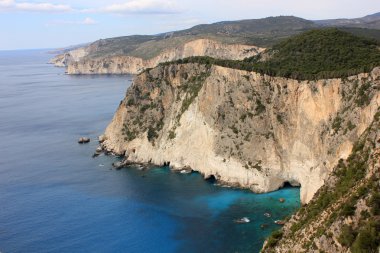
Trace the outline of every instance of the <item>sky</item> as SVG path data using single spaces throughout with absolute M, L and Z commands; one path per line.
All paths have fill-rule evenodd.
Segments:
M 199 24 L 209 23 L 228 20 L 253 19 L 271 16 L 292 15 L 312 20 L 338 18 L 354 18 L 380 12 L 380 0 L 374 0 L 249 0 L 50 0 L 0 0 L 0 50 L 28 49 L 39 48 L 58 48 L 90 42 L 103 38 L 139 34 L 154 34 L 183 29 Z

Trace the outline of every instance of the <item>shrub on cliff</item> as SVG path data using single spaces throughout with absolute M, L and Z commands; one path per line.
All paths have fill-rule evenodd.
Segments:
M 353 244 L 351 248 L 350 248 L 352 253 L 377 253 L 380 245 L 380 221 L 376 220 L 378 221 L 371 221 L 366 224 L 366 226 L 361 229 Z

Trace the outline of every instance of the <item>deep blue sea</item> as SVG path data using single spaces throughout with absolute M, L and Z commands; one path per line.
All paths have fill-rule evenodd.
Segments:
M 46 64 L 51 56 L 42 50 L 0 52 L 0 252 L 137 252 L 258 252 L 266 236 L 279 226 L 272 221 L 283 218 L 300 207 L 298 188 L 286 188 L 269 194 L 256 194 L 246 191 L 220 187 L 204 180 L 198 173 L 186 174 L 173 173 L 167 168 L 157 167 L 144 172 L 134 169 L 113 170 L 111 165 L 117 158 L 109 156 L 91 157 L 98 143 L 94 141 L 87 145 L 76 144 L 79 136 L 88 136 L 95 140 L 104 130 L 131 82 L 132 76 L 69 76 L 64 74 L 64 69 Z M 237 224 L 232 221 L 245 215 L 253 221 L 247 224 Z M 264 216 L 265 211 L 273 215 L 269 218 Z M 286 199 L 285 204 L 278 201 L 281 197 Z M 259 226 L 263 224 L 268 225 L 263 229 Z

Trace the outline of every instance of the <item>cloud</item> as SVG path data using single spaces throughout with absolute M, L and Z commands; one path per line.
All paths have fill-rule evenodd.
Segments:
M 65 25 L 95 25 L 99 23 L 93 19 L 89 17 L 88 17 L 82 20 L 77 21 L 69 20 L 54 20 L 46 24 L 46 26 L 50 26 Z
M 74 10 L 70 7 L 72 6 L 61 4 L 41 3 L 21 2 L 17 2 L 13 0 L 0 0 L 0 10 L 16 11 L 20 11 L 41 12 L 68 12 Z
M 12 0 L 0 0 L 0 7 L 8 7 L 14 4 L 14 1 Z
M 178 6 L 175 0 L 135 0 L 123 1 L 116 3 L 111 3 L 102 7 L 94 8 L 88 8 L 76 9 L 72 8 L 69 4 L 54 4 L 47 2 L 43 2 L 37 3 L 29 1 L 25 1 L 21 2 L 14 0 L 0 0 L 0 10 L 11 11 L 40 12 L 69 12 L 92 13 L 99 13 L 122 14 L 149 14 L 153 15 L 158 14 L 175 14 L 183 12 Z
M 114 4 L 109 5 L 99 9 L 98 11 L 103 12 L 109 13 L 124 14 L 174 14 L 182 12 L 174 1 L 158 0 L 133 0 L 124 3 Z

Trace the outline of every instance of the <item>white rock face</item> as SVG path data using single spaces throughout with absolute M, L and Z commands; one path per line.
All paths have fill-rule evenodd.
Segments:
M 50 63 L 53 64 L 58 67 L 65 67 L 71 62 L 77 62 L 81 60 L 83 58 L 88 55 L 88 49 L 84 47 L 83 48 L 79 48 L 71 51 L 67 53 L 61 54 L 57 56 L 50 60 Z
M 358 82 L 359 86 L 367 80 L 379 80 L 380 68 L 373 70 L 371 74 L 362 74 L 351 77 L 346 81 L 339 79 L 320 80 L 315 82 L 299 81 L 265 76 L 255 73 L 213 66 L 204 82 L 197 96 L 177 122 L 179 110 L 187 95 L 176 92 L 186 84 L 182 76 L 197 68 L 193 65 L 181 65 L 174 67 L 161 67 L 137 76 L 125 99 L 118 109 L 112 121 L 105 131 L 104 147 L 118 153 L 126 153 L 128 160 L 136 162 L 149 162 L 159 165 L 169 164 L 175 169 L 190 167 L 208 177 L 212 175 L 217 179 L 231 185 L 248 188 L 256 192 L 266 192 L 278 189 L 286 182 L 296 185 L 301 183 L 301 201 L 306 204 L 321 186 L 333 167 L 340 158 L 346 158 L 350 152 L 353 144 L 370 123 L 380 104 L 380 96 L 377 89 L 371 90 L 371 102 L 365 106 L 347 107 L 355 103 L 341 95 L 352 91 L 352 83 Z M 140 120 L 150 122 L 149 117 L 138 113 L 139 106 L 147 101 L 151 104 L 162 101 L 164 112 L 163 127 L 154 143 L 147 138 L 147 131 L 138 132 L 133 140 L 126 140 L 123 131 L 125 124 L 131 126 L 135 116 Z M 241 120 L 242 113 L 254 111 L 257 101 L 249 98 L 253 93 L 265 106 L 265 112 Z M 141 93 L 148 92 L 150 97 L 140 101 L 134 107 L 128 104 L 136 89 Z M 150 79 L 166 81 L 151 89 Z M 332 127 L 338 117 L 344 118 L 339 129 Z M 236 124 L 237 132 L 236 136 L 227 126 Z M 354 129 L 347 130 L 348 120 L 355 125 Z M 247 161 L 260 161 L 255 166 L 247 164 Z M 221 110 L 226 118 L 221 120 Z M 153 109 L 143 114 L 154 113 Z M 169 137 L 174 131 L 175 137 Z M 233 105 L 225 106 L 232 101 Z
M 50 61 L 57 66 L 67 66 L 67 74 L 137 74 L 145 69 L 154 67 L 161 63 L 185 58 L 193 56 L 208 56 L 221 59 L 226 59 L 241 60 L 245 58 L 254 56 L 263 51 L 265 49 L 254 46 L 237 44 L 232 45 L 228 44 L 224 44 L 210 39 L 199 39 L 185 43 L 178 47 L 165 50 L 155 57 L 147 60 L 137 57 L 126 55 L 119 55 L 94 58 L 85 57 L 89 54 L 90 48 L 88 47 L 74 50 L 68 53 L 60 55 Z

